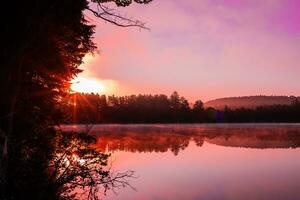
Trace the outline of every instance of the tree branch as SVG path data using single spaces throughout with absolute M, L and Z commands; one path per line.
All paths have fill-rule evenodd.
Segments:
M 97 3 L 97 10 L 95 10 L 88 6 L 86 9 L 90 11 L 95 16 L 105 21 L 120 27 L 137 27 L 141 29 L 151 30 L 149 29 L 151 28 L 146 27 L 144 22 L 143 22 L 139 20 L 134 20 L 121 15 L 115 11 L 115 9 L 110 8 L 106 6 L 105 6 L 99 2 L 95 2 Z

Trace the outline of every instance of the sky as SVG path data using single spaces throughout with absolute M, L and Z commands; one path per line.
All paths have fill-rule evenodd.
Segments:
M 133 28 L 120 28 L 96 18 L 87 13 L 86 14 L 91 23 L 96 25 L 95 41 L 98 47 L 98 52 L 93 56 L 89 55 L 84 58 L 85 63 L 80 67 L 85 70 L 78 77 L 99 81 L 105 86 L 101 88 L 100 94 L 117 95 L 140 94 L 171 94 L 174 90 L 192 102 L 198 99 L 205 101 L 217 98 L 233 96 L 264 95 L 300 95 L 300 0 L 155 0 L 147 5 L 135 5 L 117 10 L 126 16 L 146 22 L 146 26 L 150 28 L 150 31 Z

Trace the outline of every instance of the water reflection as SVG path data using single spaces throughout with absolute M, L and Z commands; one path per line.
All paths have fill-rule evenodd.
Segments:
M 136 126 L 124 125 L 122 126 L 95 126 L 91 132 L 98 136 L 96 146 L 99 150 L 112 152 L 117 150 L 121 151 L 140 152 L 164 152 L 171 151 L 176 155 L 188 147 L 191 142 L 195 142 L 196 145 L 200 147 L 206 142 L 222 146 L 252 148 L 262 149 L 273 148 L 293 148 L 300 147 L 300 127 L 294 126 L 264 126 L 260 127 L 252 126 L 241 126 L 237 127 L 225 126 L 221 127 L 189 126 L 163 125 L 150 127 L 148 126 Z
M 265 125 L 135 125 L 109 125 L 93 126 L 91 132 L 97 136 L 97 141 L 95 146 L 98 150 L 111 152 L 115 167 L 121 170 L 133 169 L 139 177 L 130 183 L 138 190 L 125 189 L 120 191 L 118 196 L 108 193 L 107 200 L 115 199 L 130 200 L 155 200 L 159 199 L 166 200 L 198 199 L 215 200 L 254 200 L 279 200 L 283 199 L 292 200 L 300 199 L 299 187 L 300 183 L 300 132 L 300 125 Z M 80 130 L 80 126 L 66 128 Z
M 96 142 L 95 137 L 85 133 L 75 132 L 63 132 L 49 128 L 48 134 L 37 134 L 33 137 L 21 138 L 17 138 L 14 148 L 8 159 L 8 167 L 5 182 L 0 182 L 1 186 L 5 188 L 4 192 L 0 192 L 0 199 L 27 199 L 60 200 L 69 200 L 78 199 L 95 200 L 102 199 L 108 190 L 114 190 L 125 187 L 131 187 L 129 180 L 136 176 L 132 170 L 121 171 L 113 171 L 109 161 L 111 154 L 99 151 L 92 146 Z

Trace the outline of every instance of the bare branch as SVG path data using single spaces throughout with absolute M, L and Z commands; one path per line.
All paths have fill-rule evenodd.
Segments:
M 113 2 L 118 6 L 123 6 L 121 7 L 129 6 L 132 2 L 132 0 L 90 0 L 93 2 L 98 3 L 104 3 Z M 141 4 L 147 4 L 151 2 L 153 0 L 133 0 L 135 2 Z
M 95 1 L 97 10 L 91 8 L 90 6 L 86 8 L 88 10 L 93 13 L 93 15 L 105 21 L 113 24 L 120 27 L 137 27 L 141 29 L 151 30 L 149 28 L 145 26 L 145 23 L 139 20 L 134 20 L 123 15 L 119 13 L 114 9 L 101 4 L 101 2 L 96 2 Z

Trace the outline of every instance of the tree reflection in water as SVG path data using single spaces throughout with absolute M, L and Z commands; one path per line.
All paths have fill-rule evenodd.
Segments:
M 205 142 L 222 146 L 265 149 L 263 148 L 293 148 L 300 147 L 300 131 L 299 127 L 274 127 L 270 126 L 264 127 L 253 127 L 249 126 L 241 127 L 226 127 L 225 125 L 221 127 L 204 127 L 184 126 L 169 125 L 167 126 L 155 126 L 151 127 L 147 126 L 128 126 L 113 126 L 112 127 L 104 126 L 95 127 L 92 132 L 98 136 L 97 142 L 95 147 L 100 150 L 103 151 L 107 150 L 111 152 L 118 150 L 122 151 L 139 152 L 164 152 L 171 151 L 176 156 L 181 151 L 185 150 L 192 140 L 197 146 L 201 147 Z
M 9 163 L 7 186 L 7 193 L 0 199 L 61 199 L 65 200 L 74 199 L 86 199 L 90 200 L 103 198 L 108 190 L 113 190 L 128 186 L 131 187 L 128 181 L 135 176 L 133 171 L 120 172 L 114 171 L 108 164 L 110 154 L 102 152 L 91 146 L 96 141 L 94 136 L 85 133 L 65 132 L 50 130 L 46 138 L 45 136 L 31 138 L 32 141 L 23 141 L 22 145 L 16 146 L 14 152 L 14 156 L 10 158 Z M 39 144 L 34 146 L 31 144 Z
M 263 125 L 259 124 L 249 125 L 217 125 L 95 125 L 90 131 L 97 136 L 96 148 L 102 151 L 111 152 L 113 157 L 119 160 L 114 164 L 121 168 L 134 168 L 141 178 L 133 184 L 138 188 L 138 193 L 122 191 L 121 199 L 189 199 L 274 199 L 279 192 L 283 194 L 276 199 L 287 199 L 299 196 L 296 189 L 299 184 L 299 162 L 298 162 L 300 142 L 300 125 Z M 80 130 L 80 126 L 73 126 L 73 130 Z M 108 198 L 115 199 L 115 197 L 108 194 Z M 297 149 L 284 149 L 286 148 L 299 148 Z

